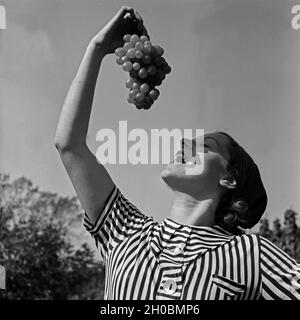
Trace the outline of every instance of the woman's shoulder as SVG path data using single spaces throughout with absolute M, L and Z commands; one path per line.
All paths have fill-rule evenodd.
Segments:
M 259 249 L 259 251 L 261 256 L 274 256 L 279 257 L 283 259 L 288 259 L 293 260 L 273 241 L 271 240 L 273 239 L 269 239 L 259 234 L 253 233 L 246 233 L 244 234 L 235 236 L 240 242 L 244 244 L 244 246 L 250 246 Z
M 240 234 L 234 234 L 232 237 L 232 242 L 237 243 L 243 246 L 244 247 L 250 247 L 248 246 L 254 247 L 252 246 L 260 247 L 261 243 L 261 236 L 257 234 L 253 233 L 246 233 L 244 232 Z

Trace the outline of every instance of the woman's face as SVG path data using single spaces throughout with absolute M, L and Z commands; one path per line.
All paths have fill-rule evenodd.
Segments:
M 220 194 L 222 189 L 219 183 L 222 178 L 226 176 L 226 162 L 229 161 L 229 154 L 227 148 L 227 146 L 230 142 L 229 138 L 225 135 L 218 133 L 211 133 L 196 138 L 192 140 L 184 139 L 182 141 L 181 149 L 176 153 L 173 160 L 166 167 L 161 174 L 162 179 L 174 190 L 187 193 L 194 196 L 202 198 L 208 196 Z M 193 154 L 193 147 L 199 154 Z

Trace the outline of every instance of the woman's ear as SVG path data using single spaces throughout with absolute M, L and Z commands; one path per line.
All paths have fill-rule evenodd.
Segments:
M 228 177 L 224 177 L 220 179 L 219 184 L 223 187 L 227 188 L 228 189 L 235 189 L 237 185 L 237 183 L 234 177 L 232 176 Z

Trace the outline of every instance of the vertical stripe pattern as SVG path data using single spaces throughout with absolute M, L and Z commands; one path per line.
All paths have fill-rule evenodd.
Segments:
M 217 226 L 212 227 L 194 226 L 180 224 L 169 218 L 164 219 L 160 224 L 152 218 L 145 215 L 126 199 L 119 189 L 115 186 L 96 222 L 93 225 L 85 212 L 84 226 L 93 237 L 102 258 L 106 262 L 105 299 L 138 300 L 247 300 L 268 299 L 299 299 L 300 286 L 299 288 L 300 270 L 299 265 L 266 239 L 256 235 L 247 235 L 235 236 Z
M 285 300 L 300 300 L 300 265 L 298 264 L 285 253 L 268 240 L 262 237 L 260 239 L 261 257 L 262 295 L 264 299 L 272 300 L 276 300 L 280 299 Z

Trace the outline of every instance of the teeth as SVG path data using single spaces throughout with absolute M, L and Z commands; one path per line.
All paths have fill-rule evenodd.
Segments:
M 182 152 L 178 153 L 180 152 L 177 152 L 174 157 L 170 163 L 172 164 L 174 163 L 181 164 L 179 163 L 184 164 L 188 163 L 187 162 L 185 158 L 184 157 L 184 153 Z
M 170 163 L 173 164 L 175 163 L 180 164 L 180 163 L 189 165 L 190 166 L 194 166 L 198 164 L 197 161 L 196 157 L 192 157 L 191 159 L 185 159 L 184 154 L 182 153 L 180 154 L 176 154 L 174 158 L 172 159 Z

